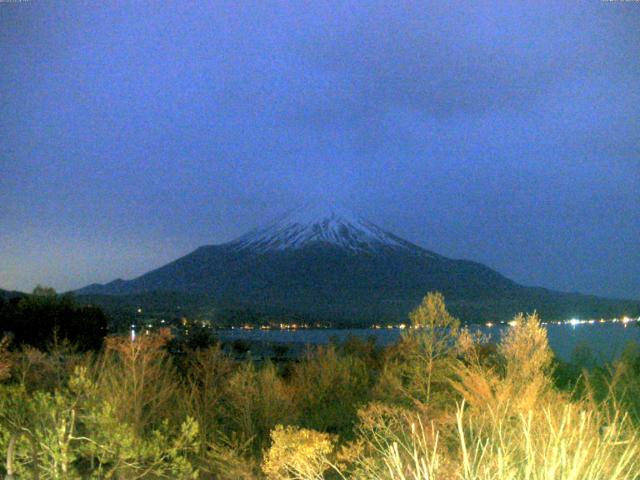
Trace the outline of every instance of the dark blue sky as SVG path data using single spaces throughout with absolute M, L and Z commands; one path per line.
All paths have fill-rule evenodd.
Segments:
M 64 290 L 120 277 L 131 278 L 203 245 L 226 241 L 309 197 L 329 196 L 395 233 L 443 255 L 478 260 L 525 284 L 640 299 L 640 2 L 529 2 L 531 6 L 481 1 L 452 6 L 447 2 L 63 2 L 0 3 L 0 287 L 30 290 L 38 282 Z

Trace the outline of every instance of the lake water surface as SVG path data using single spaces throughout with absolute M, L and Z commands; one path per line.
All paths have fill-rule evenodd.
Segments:
M 569 361 L 576 346 L 583 345 L 589 347 L 596 360 L 601 362 L 616 359 L 628 343 L 633 342 L 640 343 L 640 328 L 637 323 L 633 322 L 628 324 L 616 323 L 603 323 L 571 325 L 565 324 L 552 324 L 546 325 L 550 345 L 558 357 L 564 360 Z M 327 344 L 333 339 L 343 340 L 350 335 L 365 338 L 373 337 L 380 346 L 388 345 L 396 341 L 401 334 L 402 330 L 396 329 L 309 329 L 287 330 L 235 330 L 219 330 L 217 334 L 221 340 L 231 340 L 240 339 L 270 343 L 317 344 Z M 487 335 L 494 341 L 499 340 L 503 332 L 510 327 L 502 324 L 491 327 L 473 325 L 469 327 L 472 331 L 478 330 Z

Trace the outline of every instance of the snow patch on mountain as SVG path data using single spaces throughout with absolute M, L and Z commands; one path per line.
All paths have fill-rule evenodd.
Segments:
M 333 205 L 311 204 L 294 209 L 282 216 L 266 227 L 254 230 L 236 239 L 232 244 L 239 249 L 251 249 L 261 253 L 271 251 L 302 248 L 311 244 L 323 243 L 355 252 L 368 251 L 375 251 L 385 247 L 408 249 L 412 250 L 418 248 L 388 232 L 348 210 Z

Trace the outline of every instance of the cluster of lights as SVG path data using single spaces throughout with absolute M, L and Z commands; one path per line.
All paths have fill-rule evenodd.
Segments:
M 625 325 L 634 322 L 640 323 L 640 317 L 636 318 L 632 318 L 625 316 L 625 317 L 609 319 L 601 319 L 597 320 L 593 319 L 587 320 L 583 320 L 574 318 L 564 321 L 541 322 L 542 325 L 568 325 L 573 326 L 585 324 L 608 323 L 621 323 Z M 403 324 L 391 324 L 385 325 L 375 324 L 370 327 L 373 329 L 407 329 L 405 328 L 413 329 L 420 328 L 401 323 Z M 507 322 L 503 321 L 497 323 L 491 322 L 486 322 L 484 325 L 489 328 L 499 325 L 507 325 L 514 327 L 518 325 L 518 320 L 512 320 Z
M 636 318 L 631 318 L 625 315 L 625 317 L 609 319 L 590 319 L 586 320 L 574 318 L 564 321 L 542 322 L 542 325 L 546 325 L 550 324 L 555 325 L 569 325 L 574 327 L 578 325 L 590 324 L 594 324 L 598 323 L 602 324 L 607 323 L 621 323 L 626 326 L 628 324 L 634 322 L 640 322 L 640 317 Z M 519 323 L 515 320 L 510 321 L 506 323 L 510 326 L 515 326 Z M 487 327 L 491 327 L 495 324 L 488 322 L 484 325 Z
M 307 324 L 299 324 L 295 323 L 291 324 L 281 323 L 276 326 L 268 325 L 257 326 L 250 324 L 245 324 L 238 327 L 236 326 L 231 326 L 232 331 L 236 329 L 243 330 L 252 330 L 256 329 L 265 330 L 277 329 L 284 330 L 296 330 L 300 329 L 321 328 L 326 328 L 326 326 L 319 324 L 315 325 L 315 326 Z
M 574 318 L 568 320 L 562 321 L 542 322 L 542 325 L 569 325 L 573 327 L 585 324 L 622 323 L 625 327 L 630 323 L 635 322 L 640 323 L 640 317 L 634 318 L 625 316 L 620 318 L 604 319 L 590 319 L 586 320 Z M 238 327 L 232 326 L 231 329 L 250 330 L 258 329 L 263 330 L 279 329 L 282 330 L 291 330 L 315 328 L 328 328 L 328 326 L 323 324 L 318 323 L 314 325 L 292 323 L 294 324 L 283 323 L 276 325 L 266 325 L 256 326 L 249 324 L 245 324 Z M 376 329 L 416 329 L 421 328 L 403 323 L 398 324 L 374 324 L 369 328 Z M 512 320 L 508 322 L 498 322 L 504 324 L 514 327 L 518 324 L 518 320 Z M 134 341 L 136 337 L 135 325 L 131 324 L 131 340 Z M 190 322 L 185 316 L 181 320 L 182 325 L 186 327 Z M 212 327 L 209 321 L 201 321 L 202 327 Z M 485 327 L 491 328 L 497 324 L 493 322 L 485 322 Z M 148 323 L 146 333 L 153 327 L 153 323 Z M 144 311 L 140 307 L 135 310 L 139 315 Z M 165 320 L 161 319 L 159 324 L 166 324 Z
M 413 329 L 418 330 L 425 327 L 419 326 L 414 326 L 409 324 L 403 323 L 399 323 L 401 324 L 389 324 L 385 325 L 375 324 L 370 327 L 370 328 L 375 329 L 402 329 L 400 330 L 409 329 Z
M 628 324 L 632 322 L 640 322 L 640 317 L 636 318 L 631 318 L 625 315 L 625 317 L 609 319 L 602 319 L 596 320 L 594 319 L 584 320 L 573 318 L 569 320 L 562 322 L 554 322 L 559 325 L 566 324 L 574 326 L 586 324 L 605 323 L 621 323 L 626 326 Z

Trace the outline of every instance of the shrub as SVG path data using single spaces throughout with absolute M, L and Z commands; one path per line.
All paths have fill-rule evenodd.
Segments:
M 274 365 L 269 362 L 260 368 L 256 368 L 255 363 L 247 361 L 238 367 L 230 376 L 224 388 L 225 401 L 224 406 L 224 425 L 227 435 L 237 435 L 240 442 L 249 442 L 252 446 L 253 453 L 257 455 L 266 447 L 269 437 L 269 432 L 279 423 L 290 423 L 293 419 L 294 412 L 289 388 L 279 376 Z
M 296 427 L 278 425 L 271 433 L 272 444 L 265 456 L 262 466 L 264 472 L 269 480 L 323 480 L 325 472 L 333 467 L 332 456 L 334 450 L 335 438 L 328 434 Z
M 539 318 L 535 314 L 527 316 L 517 315 L 513 324 L 503 337 L 498 347 L 498 359 L 494 364 L 481 361 L 479 357 L 466 355 L 456 368 L 456 377 L 451 380 L 452 384 L 471 407 L 487 415 L 498 418 L 520 412 L 526 412 L 538 406 L 547 396 L 560 397 L 559 393 L 553 391 L 551 377 L 552 353 L 547 340 L 546 331 L 540 324 Z
M 114 413 L 120 421 L 129 424 L 138 435 L 145 430 L 151 430 L 164 419 L 172 416 L 173 411 L 178 418 L 182 413 L 175 410 L 176 400 L 182 392 L 171 358 L 164 348 L 170 337 L 169 331 L 164 330 L 157 333 L 139 336 L 134 342 L 126 336 L 120 337 L 108 337 L 105 342 L 105 350 L 95 365 L 99 397 L 114 408 Z
M 8 346 L 10 341 L 8 336 L 4 336 L 0 341 L 0 382 L 7 379 L 11 376 L 11 364 L 12 366 L 11 356 L 8 350 Z
M 219 435 L 214 442 L 207 445 L 207 450 L 204 461 L 205 461 L 201 468 L 203 472 L 207 472 L 213 475 L 216 480 L 253 480 L 259 477 L 259 462 L 256 458 L 251 448 L 251 441 L 240 442 L 235 435 L 230 438 L 223 435 Z
M 301 425 L 308 428 L 346 436 L 350 435 L 357 418 L 357 410 L 368 402 L 373 379 L 363 360 L 353 355 L 340 355 L 334 345 L 318 347 L 308 352 L 305 358 L 293 368 L 291 383 L 294 394 Z
M 630 429 L 629 423 L 624 416 L 615 418 L 609 423 L 594 410 L 581 405 L 565 404 L 540 406 L 507 421 L 477 424 L 472 416 L 465 422 L 462 407 L 458 412 L 458 428 L 460 440 L 460 478 L 466 480 L 520 479 L 525 480 L 601 480 L 629 480 L 639 478 L 640 464 L 637 457 L 640 452 L 637 434 Z
M 584 371 L 584 390 L 586 395 L 595 402 L 599 404 L 611 414 L 620 411 L 628 412 L 629 416 L 636 426 L 640 426 L 640 347 L 634 343 L 629 343 L 624 350 L 620 358 L 612 364 L 606 364 L 589 372 Z
M 432 423 L 431 429 L 424 428 L 423 420 L 412 410 L 377 403 L 373 403 L 359 411 L 360 422 L 357 428 L 358 435 L 356 440 L 342 448 L 338 456 L 343 473 L 349 478 L 356 480 L 385 479 L 431 479 L 443 471 L 441 463 L 439 436 Z
M 225 387 L 234 370 L 234 363 L 222 351 L 220 344 L 216 344 L 208 348 L 189 351 L 184 362 L 184 374 L 186 385 L 185 391 L 186 395 L 183 405 L 191 416 L 198 422 L 202 445 L 204 446 L 215 440 L 217 432 L 222 428 L 222 420 L 225 397 Z

